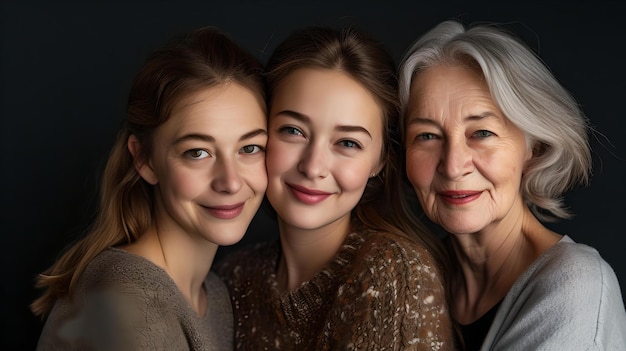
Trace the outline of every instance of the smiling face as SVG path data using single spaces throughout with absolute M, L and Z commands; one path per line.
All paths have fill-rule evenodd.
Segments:
M 193 237 L 207 240 L 219 245 L 227 245 L 235 243 L 241 239 L 261 203 L 267 184 L 264 150 L 267 142 L 266 115 L 260 102 L 251 91 L 235 83 L 229 83 L 200 91 L 179 103 L 166 123 L 158 127 L 154 135 L 154 149 L 147 162 L 138 170 L 144 179 L 155 186 L 155 217 L 159 230 L 179 231 Z
M 407 175 L 414 188 L 422 206 L 429 218 L 454 234 L 474 233 L 520 219 L 524 207 L 520 189 L 521 178 L 525 163 L 533 154 L 526 144 L 524 133 L 507 119 L 491 98 L 490 92 L 481 75 L 463 66 L 434 66 L 418 73 L 411 85 L 410 98 L 406 114 L 406 153 Z
M 339 232 L 349 230 L 350 214 L 361 198 L 369 177 L 382 167 L 381 158 L 383 122 L 381 109 L 374 98 L 359 83 L 340 71 L 320 69 L 298 69 L 287 76 L 278 86 L 274 93 L 270 114 L 267 154 L 268 184 L 267 195 L 268 199 L 277 212 L 282 228 L 289 227 L 300 229 L 319 229 L 340 228 Z

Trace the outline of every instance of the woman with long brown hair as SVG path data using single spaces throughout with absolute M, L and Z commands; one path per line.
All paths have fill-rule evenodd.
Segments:
M 233 319 L 226 287 L 210 270 L 218 246 L 233 244 L 241 239 L 261 203 L 267 183 L 265 175 L 265 148 L 267 140 L 265 94 L 260 63 L 222 32 L 211 26 L 192 31 L 179 40 L 172 41 L 149 57 L 136 77 L 129 95 L 126 120 L 109 157 L 102 181 L 99 215 L 86 235 L 66 251 L 50 268 L 40 275 L 36 285 L 46 290 L 31 306 L 34 314 L 47 318 L 37 349 L 159 349 L 182 350 L 232 349 Z

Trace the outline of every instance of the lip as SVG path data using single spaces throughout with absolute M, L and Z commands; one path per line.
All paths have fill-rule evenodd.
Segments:
M 464 205 L 472 202 L 478 199 L 481 195 L 483 191 L 465 190 L 460 191 L 442 191 L 438 192 L 439 197 L 445 202 L 452 205 Z
M 203 206 L 211 216 L 221 219 L 232 219 L 240 215 L 244 208 L 245 202 L 230 205 L 210 206 Z
M 297 200 L 305 204 L 311 205 L 319 203 L 323 201 L 331 195 L 331 193 L 323 191 L 311 189 L 302 186 L 291 184 L 287 184 L 288 188 Z

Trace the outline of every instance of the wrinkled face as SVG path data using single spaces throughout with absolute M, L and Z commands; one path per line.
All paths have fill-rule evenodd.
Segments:
M 157 129 L 154 136 L 154 149 L 150 158 L 140 171 L 143 178 L 155 186 L 156 218 L 160 230 L 174 230 L 221 245 L 230 245 L 240 240 L 260 205 L 267 185 L 265 162 L 265 149 L 267 140 L 266 115 L 263 107 L 251 91 L 235 83 L 230 83 L 200 91 L 178 104 L 167 122 Z
M 370 176 L 382 167 L 380 160 L 383 134 L 382 111 L 377 102 L 358 82 L 340 71 L 319 69 L 299 69 L 288 75 L 275 90 L 270 113 L 269 134 L 267 153 L 268 185 L 267 198 L 276 210 L 282 225 L 302 229 L 326 229 L 340 226 L 347 230 L 352 210 L 360 200 Z
M 474 233 L 516 220 L 523 208 L 520 184 L 525 163 L 533 154 L 526 144 L 523 132 L 507 119 L 492 99 L 490 92 L 481 75 L 465 67 L 459 66 L 435 66 L 422 71 L 413 79 L 406 115 L 406 155 L 407 175 L 414 188 L 422 206 L 429 218 L 454 234 Z

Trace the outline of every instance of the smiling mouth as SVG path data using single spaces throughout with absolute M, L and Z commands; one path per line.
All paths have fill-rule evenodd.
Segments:
M 446 202 L 453 205 L 463 205 L 471 202 L 477 199 L 481 196 L 482 192 L 478 191 L 465 192 L 451 191 L 445 191 L 439 193 L 440 197 Z
M 323 201 L 332 194 L 327 192 L 316 190 L 310 189 L 297 185 L 287 184 L 288 187 L 292 194 L 298 201 L 308 205 L 313 205 L 319 203 Z
M 203 206 L 209 214 L 216 218 L 223 219 L 231 219 L 235 218 L 240 215 L 244 208 L 245 202 L 240 203 L 231 205 L 215 206 L 210 207 L 208 206 Z

